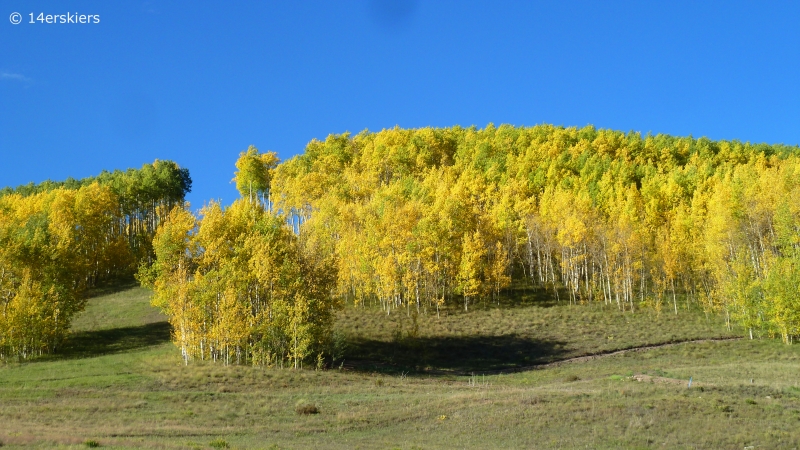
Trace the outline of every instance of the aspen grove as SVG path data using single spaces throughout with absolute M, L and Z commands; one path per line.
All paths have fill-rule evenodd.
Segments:
M 169 161 L 157 161 L 138 170 L 106 172 L 97 177 L 63 182 L 45 182 L 0 190 L 0 359 L 12 357 L 23 359 L 57 351 L 67 336 L 72 318 L 85 307 L 87 290 L 101 283 L 133 276 L 139 263 L 147 264 L 152 260 L 151 239 L 162 217 L 176 204 L 181 204 L 191 185 L 188 171 Z
M 193 359 L 272 366 L 290 366 L 297 368 L 307 361 L 318 366 L 323 365 L 330 338 L 334 314 L 340 303 L 331 295 L 335 280 L 333 255 L 318 251 L 313 240 L 302 239 L 292 232 L 284 218 L 270 210 L 269 186 L 277 158 L 272 152 L 262 154 L 252 147 L 242 154 L 236 164 L 238 170 L 235 180 L 242 197 L 226 208 L 213 201 L 201 210 L 199 219 L 183 207 L 175 207 L 158 229 L 153 243 L 156 257 L 154 265 L 140 267 L 139 279 L 154 290 L 152 304 L 165 310 L 173 329 L 173 338 L 187 364 Z
M 395 129 L 328 136 L 324 141 L 312 140 L 303 153 L 280 163 L 275 153 L 249 148 L 237 160 L 236 184 L 241 197 L 228 207 L 212 201 L 195 216 L 183 201 L 192 184 L 187 171 L 168 161 L 158 161 L 139 170 L 108 172 L 89 179 L 32 184 L 0 192 L 0 357 L 24 358 L 56 351 L 66 338 L 72 317 L 84 308 L 86 290 L 100 282 L 128 276 L 138 268 L 138 280 L 154 290 L 153 303 L 168 313 L 174 340 L 187 364 L 194 359 L 276 366 L 323 365 L 331 355 L 333 319 L 345 302 L 378 305 L 387 315 L 402 308 L 406 314 L 438 314 L 442 307 L 470 309 L 477 302 L 497 301 L 512 286 L 532 285 L 561 301 L 577 304 L 597 302 L 632 314 L 643 307 L 671 315 L 692 307 L 723 315 L 729 326 L 740 324 L 750 337 L 771 336 L 790 344 L 800 332 L 800 147 L 617 132 L 593 128 L 489 126 L 483 128 Z
M 585 127 L 580 129 L 541 125 L 532 127 L 490 126 L 485 128 L 389 129 L 376 133 L 331 135 L 323 141 L 312 140 L 303 152 L 275 168 L 272 199 L 304 241 L 311 242 L 336 265 L 338 296 L 354 302 L 379 304 L 387 313 L 402 307 L 433 314 L 441 305 L 457 302 L 467 309 L 478 299 L 495 299 L 514 279 L 547 289 L 562 301 L 574 303 L 601 302 L 631 313 L 644 307 L 673 312 L 695 305 L 721 314 L 756 335 L 779 336 L 788 344 L 800 331 L 800 149 L 794 147 L 631 133 Z

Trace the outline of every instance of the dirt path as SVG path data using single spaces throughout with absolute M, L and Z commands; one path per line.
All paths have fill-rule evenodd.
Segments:
M 566 364 L 577 362 L 581 362 L 623 354 L 631 352 L 641 352 L 654 349 L 670 347 L 685 344 L 711 342 L 739 340 L 744 339 L 741 337 L 725 337 L 723 338 L 712 338 L 681 341 L 634 347 L 618 350 L 603 352 L 587 355 L 569 358 L 557 361 L 522 367 L 480 372 L 487 375 L 512 373 L 556 367 Z M 468 372 L 464 375 L 471 375 Z

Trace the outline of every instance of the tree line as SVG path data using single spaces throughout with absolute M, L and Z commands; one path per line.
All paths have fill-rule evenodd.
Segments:
M 183 204 L 186 194 L 191 191 L 192 182 L 188 169 L 179 167 L 175 162 L 167 160 L 157 160 L 151 164 L 145 164 L 139 169 L 130 168 L 125 171 L 117 170 L 111 172 L 104 170 L 97 176 L 80 179 L 68 178 L 64 181 L 47 180 L 39 184 L 31 183 L 13 188 L 7 187 L 0 190 L 0 197 L 13 194 L 25 196 L 48 192 L 59 188 L 74 190 L 96 183 L 108 187 L 116 197 L 119 207 L 119 216 L 114 224 L 114 234 L 124 234 L 137 260 L 146 259 L 150 262 L 152 254 L 151 241 L 157 226 L 165 214 L 175 206 Z
M 395 129 L 328 136 L 324 141 L 312 140 L 303 152 L 275 168 L 271 199 L 303 237 L 336 262 L 337 294 L 348 301 L 378 303 L 388 312 L 401 307 L 434 312 L 444 303 L 460 302 L 466 310 L 477 298 L 493 299 L 515 279 L 532 283 L 571 303 L 601 302 L 629 312 L 645 306 L 674 312 L 695 305 L 724 314 L 730 323 L 738 322 L 752 333 L 779 336 L 788 344 L 800 331 L 800 252 L 800 150 L 796 147 L 620 132 L 593 128 L 568 128 L 545 125 L 522 127 L 489 125 L 485 128 Z
M 138 170 L 104 172 L 97 177 L 61 182 L 47 182 L 3 189 L 0 193 L 0 358 L 17 357 L 23 359 L 57 351 L 67 335 L 72 317 L 84 308 L 86 291 L 100 282 L 132 276 L 140 263 L 149 264 L 153 260 L 152 239 L 158 225 L 174 206 L 183 204 L 185 194 L 189 192 L 192 183 L 188 171 L 169 161 L 157 161 Z
M 158 161 L 139 170 L 106 172 L 94 178 L 5 189 L 0 197 L 0 356 L 26 357 L 56 350 L 65 337 L 72 316 L 85 306 L 85 290 L 100 280 L 129 274 L 138 267 L 138 279 L 154 291 L 153 303 L 168 313 L 174 340 L 187 363 L 194 359 L 275 366 L 323 363 L 330 350 L 334 311 L 346 301 L 379 304 L 388 314 L 399 308 L 432 314 L 447 303 L 468 309 L 478 300 L 496 299 L 513 281 L 533 284 L 570 303 L 600 302 L 627 312 L 647 308 L 673 313 L 695 306 L 722 314 L 754 335 L 778 336 L 790 344 L 800 331 L 800 148 L 726 141 L 544 125 L 487 127 L 395 129 L 328 136 L 324 141 L 312 140 L 303 153 L 279 164 L 276 154 L 250 148 L 239 156 L 235 181 L 241 197 L 228 207 L 212 201 L 195 216 L 182 201 L 192 184 L 187 171 L 168 161 Z
M 152 303 L 165 311 L 173 328 L 173 338 L 187 364 L 192 360 L 206 360 L 242 364 L 300 367 L 305 361 L 322 366 L 329 351 L 334 312 L 341 305 L 332 294 L 335 278 L 333 255 L 322 255 L 313 241 L 303 240 L 287 225 L 285 217 L 273 211 L 270 205 L 270 185 L 277 158 L 273 152 L 261 153 L 252 146 L 237 159 L 235 182 L 242 197 L 226 208 L 214 201 L 200 210 L 199 217 L 182 207 L 175 207 L 158 229 L 153 242 L 156 258 L 153 266 L 142 265 L 137 277 L 154 292 Z

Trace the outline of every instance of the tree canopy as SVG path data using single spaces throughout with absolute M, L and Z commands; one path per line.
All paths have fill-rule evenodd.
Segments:
M 56 351 L 66 336 L 73 316 L 85 306 L 85 291 L 100 282 L 131 276 L 140 263 L 149 264 L 152 259 L 152 239 L 156 228 L 165 214 L 176 205 L 182 205 L 191 185 L 188 170 L 180 168 L 172 161 L 157 161 L 138 170 L 104 172 L 98 176 L 85 179 L 27 185 L 0 191 L 0 358 L 15 357 L 26 358 Z
M 181 206 L 176 206 L 158 228 L 153 242 L 156 259 L 152 266 L 142 266 L 138 278 L 154 291 L 153 304 L 163 309 L 169 317 L 175 342 L 187 363 L 194 359 L 275 366 L 289 364 L 297 367 L 305 361 L 322 365 L 328 350 L 334 310 L 341 304 L 331 295 L 335 282 L 334 257 L 317 251 L 314 242 L 301 240 L 287 225 L 285 218 L 270 212 L 268 197 L 271 170 L 278 161 L 273 152 L 260 154 L 253 146 L 238 159 L 236 181 L 242 196 L 227 208 L 214 201 L 201 210 L 199 218 Z
M 302 224 L 299 232 L 337 260 L 338 295 L 356 302 L 377 301 L 387 310 L 410 305 L 427 310 L 447 301 L 463 301 L 465 309 L 473 299 L 494 297 L 514 279 L 534 283 L 573 303 L 600 301 L 630 312 L 644 306 L 677 310 L 693 304 L 722 313 L 756 332 L 782 336 L 787 343 L 800 332 L 796 288 L 789 287 L 797 272 L 800 222 L 800 149 L 795 147 L 621 132 L 588 127 L 570 128 L 542 125 L 532 127 L 490 126 L 485 128 L 399 129 L 336 135 L 310 142 L 304 151 L 275 168 L 272 196 L 277 208 Z

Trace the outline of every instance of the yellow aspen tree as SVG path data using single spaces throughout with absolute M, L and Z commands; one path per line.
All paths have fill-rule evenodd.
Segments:
M 464 298 L 464 310 L 467 311 L 470 300 L 480 294 L 484 289 L 484 283 L 483 276 L 485 265 L 486 250 L 485 243 L 481 234 L 478 230 L 473 233 L 465 233 L 462 239 L 462 243 L 461 260 L 457 277 L 458 289 L 460 293 Z
M 269 211 L 271 208 L 270 187 L 274 169 L 277 165 L 279 161 L 275 152 L 260 153 L 258 149 L 251 145 L 247 150 L 241 153 L 235 165 L 237 169 L 234 180 L 238 191 L 243 198 L 249 198 L 252 202 L 261 198 L 266 205 Z

